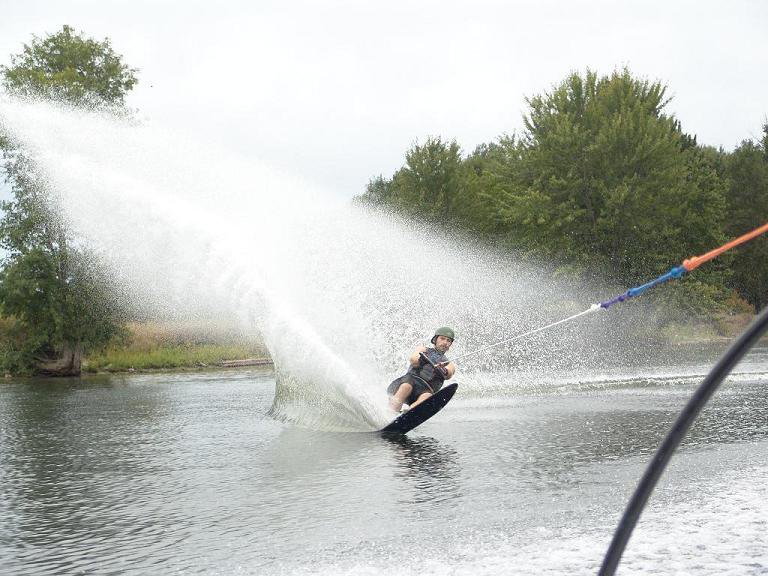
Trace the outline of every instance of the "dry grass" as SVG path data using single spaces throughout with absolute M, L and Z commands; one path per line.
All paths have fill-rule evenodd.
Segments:
M 83 363 L 83 370 L 91 372 L 186 368 L 206 366 L 223 361 L 250 358 L 267 358 L 268 354 L 262 343 L 252 338 L 248 338 L 229 327 L 199 322 L 169 323 L 148 322 L 146 323 L 131 323 L 126 326 L 126 334 L 102 352 L 89 354 Z

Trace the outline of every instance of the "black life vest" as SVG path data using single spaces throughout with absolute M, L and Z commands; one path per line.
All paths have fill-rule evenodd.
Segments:
M 439 370 L 436 370 L 430 363 L 426 363 L 422 366 L 411 367 L 407 373 L 415 376 L 426 383 L 434 394 L 442 387 L 445 380 Z M 434 348 L 427 348 L 425 355 L 430 359 L 433 364 L 436 364 L 449 361 L 444 354 Z

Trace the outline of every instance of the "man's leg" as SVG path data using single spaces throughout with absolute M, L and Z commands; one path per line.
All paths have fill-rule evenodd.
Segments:
M 433 393 L 425 392 L 418 396 L 417 400 L 412 404 L 410 406 L 411 410 L 412 409 L 419 404 L 426 400 L 433 395 L 431 394 Z
M 405 401 L 410 395 L 413 389 L 412 385 L 407 382 L 403 382 L 398 388 L 394 396 L 390 396 L 390 407 L 398 413 L 402 407 L 402 406 Z

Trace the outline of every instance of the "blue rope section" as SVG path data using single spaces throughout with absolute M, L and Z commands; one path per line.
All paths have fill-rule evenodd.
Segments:
M 674 267 L 666 273 L 649 282 L 633 288 L 622 294 L 613 298 L 600 303 L 600 307 L 606 309 L 615 303 L 622 302 L 628 299 L 639 295 L 651 288 L 659 284 L 666 282 L 670 280 L 679 278 L 686 273 L 686 269 L 682 265 Z

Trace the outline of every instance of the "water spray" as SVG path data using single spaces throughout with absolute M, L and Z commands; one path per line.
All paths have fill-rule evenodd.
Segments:
M 485 346 L 458 356 L 453 362 L 466 358 L 507 343 L 528 337 L 600 310 L 607 310 L 610 306 L 640 295 L 649 289 L 673 279 L 677 279 L 701 265 L 715 258 L 721 254 L 737 246 L 747 242 L 768 231 L 768 222 L 759 227 L 723 245 L 700 256 L 694 256 L 683 261 L 681 265 L 674 267 L 664 274 L 644 284 L 634 287 L 619 295 L 605 301 L 593 304 L 588 309 L 563 319 L 546 325 Z
M 561 320 L 552 323 L 514 336 L 503 340 L 480 348 L 457 357 L 451 362 L 456 362 L 464 358 L 475 355 L 486 350 L 520 339 L 530 336 L 537 333 L 545 331 L 558 325 L 566 323 L 601 309 L 599 304 L 593 304 L 588 309 Z

